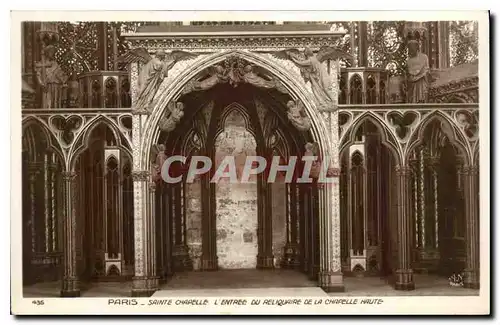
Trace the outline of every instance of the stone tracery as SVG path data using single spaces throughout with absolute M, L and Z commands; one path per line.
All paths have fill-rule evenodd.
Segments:
M 223 89 L 231 92 L 244 90 L 254 92 L 259 97 L 245 103 L 249 108 L 248 120 L 258 126 L 254 131 L 262 134 L 256 148 L 286 158 L 309 142 L 318 142 L 320 154 L 331 159 L 329 175 L 340 176 L 339 186 L 309 189 L 294 185 L 286 188 L 288 210 L 285 220 L 288 228 L 286 242 L 279 264 L 283 267 L 301 268 L 328 290 L 342 285 L 340 273 L 369 271 L 381 266 L 381 255 L 368 245 L 366 254 L 361 250 L 351 255 L 344 239 L 348 226 L 344 225 L 340 217 L 346 215 L 358 224 L 357 214 L 341 210 L 347 190 L 345 183 L 358 175 L 345 166 L 365 166 L 372 174 L 387 162 L 387 169 L 383 173 L 400 193 L 390 188 L 383 189 L 392 199 L 405 204 L 405 210 L 392 212 L 404 220 L 397 233 L 416 233 L 417 242 L 435 230 L 428 221 L 421 227 L 422 208 L 417 205 L 432 201 L 434 218 L 448 215 L 439 209 L 453 200 L 443 195 L 441 178 L 445 177 L 446 157 L 461 160 L 456 172 L 467 192 L 467 219 L 473 226 L 466 235 L 468 286 L 478 286 L 478 255 L 474 240 L 477 236 L 477 203 L 472 199 L 471 188 L 477 188 L 476 175 L 478 160 L 478 120 L 477 101 L 477 76 L 472 75 L 458 82 L 438 82 L 430 86 L 430 97 L 440 104 L 399 105 L 390 103 L 388 76 L 385 71 L 360 67 L 341 69 L 335 61 L 324 63 L 332 77 L 331 93 L 334 99 L 330 107 L 320 107 L 315 99 L 310 84 L 305 83 L 300 70 L 290 61 L 273 57 L 269 52 L 284 50 L 290 46 L 311 46 L 314 52 L 331 41 L 331 37 L 275 39 L 266 36 L 263 40 L 244 38 L 217 43 L 207 39 L 199 43 L 142 40 L 132 40 L 135 46 L 147 45 L 150 51 L 182 49 L 204 53 L 185 61 L 179 62 L 172 68 L 154 96 L 154 108 L 150 115 L 110 106 L 96 114 L 88 111 L 56 112 L 27 110 L 23 112 L 26 126 L 36 120 L 44 131 L 54 152 L 61 156 L 59 168 L 71 175 L 86 149 L 91 145 L 90 136 L 99 123 L 108 125 L 116 146 L 124 156 L 131 155 L 124 177 L 130 180 L 126 192 L 134 207 L 123 207 L 133 213 L 134 229 L 127 230 L 135 243 L 135 248 L 125 247 L 127 259 L 134 255 L 134 294 L 149 294 L 173 272 L 194 267 L 212 269 L 218 265 L 212 239 L 202 242 L 202 234 L 194 235 L 200 242 L 190 246 L 182 233 L 189 221 L 182 209 L 213 209 L 213 197 L 207 197 L 201 202 L 187 202 L 188 186 L 168 187 L 159 184 L 150 163 L 158 157 L 151 145 L 169 143 L 169 153 L 211 154 L 209 142 L 213 141 L 212 121 L 220 115 L 217 98 L 204 97 Z M 400 274 L 395 286 L 400 289 L 412 289 L 411 269 L 426 268 L 425 263 L 436 262 L 435 252 L 417 251 L 420 259 L 393 264 Z M 271 248 L 268 244 L 261 244 L 259 266 L 268 267 L 273 256 L 278 256 L 273 236 Z M 66 273 L 63 291 L 67 294 L 76 294 L 78 285 L 72 265 L 65 265 Z M 137 81 L 140 64 L 132 63 L 129 68 L 131 103 L 137 102 Z M 342 89 L 338 82 L 339 74 L 351 81 L 353 73 L 360 75 L 359 94 L 352 95 L 352 89 Z M 415 189 L 425 182 L 431 184 L 429 190 L 433 197 L 414 199 Z M 358 156 L 343 157 L 354 146 L 364 147 L 365 152 Z M 400 249 L 410 255 L 412 243 L 395 241 Z M 441 252 L 443 256 L 461 261 L 461 252 Z M 271 189 L 264 186 L 262 194 L 270 202 L 274 200 Z M 214 192 L 212 186 L 202 179 L 198 185 L 209 193 Z M 362 231 L 355 236 L 365 236 L 367 244 L 374 239 L 370 231 Z M 337 105 L 338 94 L 350 99 L 347 106 Z M 170 225 L 158 216 L 179 215 Z M 374 176 L 368 176 L 369 188 L 382 182 Z M 66 186 L 73 188 L 80 178 L 68 177 Z M 147 234 L 155 227 L 163 229 L 163 233 Z M 316 215 L 318 220 L 306 220 L 307 212 Z M 421 141 L 428 138 L 429 129 L 434 130 L 431 142 Z M 318 245 L 327 254 L 315 256 Z M 214 227 L 213 219 L 204 221 L 206 227 Z M 173 199 L 174 207 L 159 202 Z M 108 266 L 117 261 L 104 256 Z M 73 225 L 66 225 L 66 231 L 74 233 Z M 307 210 L 310 203 L 323 207 Z M 452 155 L 448 143 L 459 153 Z M 73 211 L 66 210 L 67 216 L 74 218 Z M 173 238 L 168 238 L 170 230 L 177 234 Z M 375 152 L 382 152 L 382 158 L 376 158 Z M 183 138 L 180 130 L 189 130 Z M 448 240 L 447 235 L 435 241 Z M 192 105 L 198 101 L 202 108 Z M 176 244 L 168 247 L 170 239 Z M 125 268 L 115 267 L 121 273 Z

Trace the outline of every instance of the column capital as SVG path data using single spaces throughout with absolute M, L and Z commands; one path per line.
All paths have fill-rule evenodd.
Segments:
M 70 182 L 75 180 L 77 175 L 77 173 L 73 171 L 66 171 L 62 172 L 63 179 Z
M 138 170 L 140 171 L 132 171 L 132 173 L 131 173 L 133 181 L 148 181 L 150 177 L 150 171 L 146 170 L 141 170 L 143 171 Z
M 477 175 L 479 171 L 479 170 L 478 166 L 472 165 L 466 165 L 461 169 L 461 173 L 465 175 Z
M 410 166 L 403 166 L 397 165 L 396 167 L 395 165 L 395 170 L 398 176 L 409 176 L 411 172 L 411 170 Z
M 437 167 L 440 163 L 440 157 L 436 155 L 434 156 L 429 156 L 428 158 L 428 162 L 430 167 L 433 168 Z
M 339 177 L 341 173 L 341 169 L 340 168 L 330 167 L 327 170 L 327 177 Z

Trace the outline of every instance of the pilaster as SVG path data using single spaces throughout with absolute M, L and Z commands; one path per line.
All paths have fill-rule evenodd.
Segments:
M 319 211 L 320 253 L 320 268 L 318 278 L 319 284 L 325 292 L 341 292 L 345 291 L 343 280 L 343 275 L 341 271 L 340 248 L 339 196 L 339 183 L 340 170 L 336 169 L 334 173 L 328 176 L 333 178 L 333 182 L 319 186 L 318 190 L 320 213 Z
M 76 251 L 76 230 L 77 226 L 76 222 L 77 218 L 76 213 L 76 199 L 77 185 L 76 178 L 77 174 L 72 171 L 67 172 L 63 172 L 63 177 L 65 188 L 65 206 L 63 223 L 64 235 L 64 252 L 63 265 L 64 273 L 62 283 L 62 288 L 60 293 L 61 297 L 80 297 L 80 291 L 79 280 L 77 274 Z
M 466 228 L 466 265 L 464 281 L 464 288 L 470 288 L 479 289 L 480 285 L 480 279 L 479 275 L 480 265 L 480 253 L 479 220 L 479 193 L 478 170 L 477 166 L 465 166 L 463 170 L 464 176 L 464 192 L 465 206 Z
M 155 203 L 154 205 L 156 187 L 154 182 L 151 182 L 150 171 L 133 171 L 132 176 L 134 184 L 134 215 L 135 259 L 135 274 L 133 281 L 132 296 L 143 297 L 151 296 L 158 288 L 158 278 L 156 275 L 156 255 L 155 251 L 156 247 L 155 232 Z
M 411 190 L 410 183 L 411 179 L 410 174 L 410 167 L 406 166 L 396 166 L 395 170 L 397 179 L 397 225 L 398 261 L 397 268 L 395 272 L 396 277 L 395 286 L 395 290 L 405 290 L 407 291 L 416 289 L 413 277 L 413 271 L 411 268 L 411 209 L 410 204 Z

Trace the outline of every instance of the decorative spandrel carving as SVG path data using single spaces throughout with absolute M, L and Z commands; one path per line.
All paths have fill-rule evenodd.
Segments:
M 252 64 L 237 56 L 232 56 L 225 59 L 224 61 L 206 69 L 186 85 L 181 94 L 186 94 L 191 92 L 207 90 L 218 84 L 222 84 L 227 83 L 236 88 L 239 84 L 246 83 L 259 88 L 271 89 L 275 89 L 283 93 L 288 93 L 288 91 L 281 82 L 270 75 L 266 70 Z
M 295 49 L 273 52 L 272 55 L 278 58 L 291 60 L 299 68 L 301 76 L 306 83 L 310 83 L 312 93 L 319 109 L 332 109 L 336 107 L 338 90 L 333 91 L 332 86 L 332 76 L 330 76 L 324 61 L 329 60 L 338 60 L 342 58 L 352 60 L 352 57 L 348 54 L 331 47 L 325 46 L 320 49 L 316 54 L 309 48 L 305 48 L 304 52 Z
M 169 72 L 178 61 L 191 59 L 197 56 L 197 54 L 183 51 L 173 51 L 167 54 L 164 50 L 157 50 L 154 57 L 150 56 L 147 50 L 143 48 L 139 48 L 130 51 L 118 59 L 122 62 L 133 64 L 138 62 L 144 64 L 139 72 L 137 81 L 138 91 L 136 100 L 132 107 L 139 111 L 152 111 L 153 100 L 164 79 L 168 77 Z
M 44 48 L 42 60 L 41 62 L 37 62 L 35 67 L 36 71 L 37 80 L 42 92 L 42 107 L 47 109 L 64 107 L 66 103 L 64 103 L 66 94 L 68 77 L 64 72 L 55 59 L 56 48 L 51 45 Z
M 82 117 L 78 115 L 72 115 L 67 117 L 56 115 L 49 120 L 51 128 L 58 139 L 60 139 L 65 146 L 70 146 L 72 143 L 78 130 L 81 128 L 84 122 Z
M 397 136 L 402 142 L 406 142 L 411 132 L 411 128 L 418 122 L 418 114 L 414 112 L 405 112 L 403 113 L 399 111 L 394 111 L 387 113 L 387 119 L 389 124 L 393 126 Z
M 301 131 L 308 131 L 311 127 L 311 123 L 309 118 L 306 114 L 302 102 L 299 100 L 294 101 L 290 99 L 287 103 L 288 112 L 287 110 L 287 116 L 289 120 L 294 126 L 297 129 Z
M 472 113 L 468 111 L 463 110 L 456 113 L 455 118 L 459 127 L 461 128 L 469 140 L 474 140 L 478 138 L 478 134 L 479 130 L 478 125 L 478 111 Z
M 173 131 L 184 115 L 184 104 L 181 102 L 170 102 L 168 105 L 168 109 L 162 117 L 159 122 L 159 127 L 162 131 L 169 132 Z

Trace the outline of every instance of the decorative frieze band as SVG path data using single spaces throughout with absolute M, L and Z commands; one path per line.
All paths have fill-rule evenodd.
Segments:
M 131 174 L 134 182 L 148 181 L 150 178 L 150 171 L 133 171 Z

